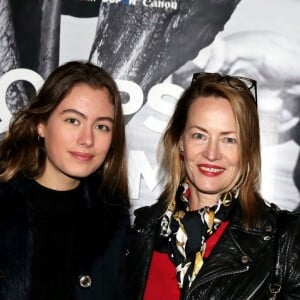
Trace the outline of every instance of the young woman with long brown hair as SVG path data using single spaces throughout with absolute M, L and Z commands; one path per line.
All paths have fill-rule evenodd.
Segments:
M 0 299 L 36 300 L 111 299 L 121 299 L 123 249 L 123 240 L 129 220 L 128 210 L 129 204 L 127 178 L 125 134 L 121 100 L 116 84 L 110 75 L 102 69 L 89 63 L 73 61 L 61 66 L 50 75 L 34 99 L 12 119 L 8 132 L 0 143 Z

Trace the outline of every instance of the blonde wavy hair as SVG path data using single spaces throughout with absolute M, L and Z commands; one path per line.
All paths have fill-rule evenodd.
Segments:
M 177 103 L 175 110 L 162 137 L 161 141 L 160 150 L 162 154 L 162 165 L 167 174 L 167 180 L 159 201 L 165 201 L 167 207 L 171 205 L 175 198 L 178 187 L 181 182 L 186 176 L 183 162 L 181 161 L 179 153 L 179 142 L 184 130 L 191 104 L 200 97 L 218 97 L 226 98 L 230 103 L 235 117 L 240 145 L 240 151 L 241 159 L 240 163 L 239 176 L 229 189 L 238 188 L 240 192 L 240 202 L 243 214 L 243 220 L 245 225 L 251 227 L 259 222 L 259 218 L 262 200 L 259 193 L 261 166 L 260 145 L 260 134 L 258 114 L 255 97 L 242 81 L 234 77 L 230 77 L 230 84 L 225 80 L 217 80 L 217 78 L 225 78 L 218 74 L 214 74 L 217 76 L 204 76 L 199 79 L 194 81 L 184 92 Z

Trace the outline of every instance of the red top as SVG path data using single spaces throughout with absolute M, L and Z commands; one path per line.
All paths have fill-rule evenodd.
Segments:
M 175 265 L 171 262 L 167 253 L 161 253 L 154 250 L 152 257 L 144 296 L 143 300 L 176 300 L 180 299 L 180 290 L 177 283 L 176 274 L 176 270 Z M 206 245 L 206 250 L 203 258 L 207 258 L 227 227 L 230 222 L 222 222 L 216 232 L 207 240 Z

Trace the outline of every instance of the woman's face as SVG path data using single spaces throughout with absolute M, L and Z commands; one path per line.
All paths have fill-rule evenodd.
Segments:
M 44 138 L 45 143 L 46 159 L 45 171 L 38 180 L 42 184 L 50 188 L 57 189 L 66 189 L 78 184 L 80 178 L 83 178 L 95 172 L 101 165 L 105 159 L 111 144 L 114 119 L 114 108 L 110 101 L 108 92 L 105 88 L 101 89 L 94 89 L 86 84 L 81 84 L 73 87 L 67 95 L 52 113 L 46 123 L 40 123 L 37 128 L 39 136 Z
M 191 183 L 191 198 L 195 198 L 208 201 L 205 205 L 214 204 L 222 192 L 230 187 L 238 180 L 240 160 L 240 147 L 238 139 L 237 127 L 232 109 L 228 100 L 224 98 L 206 97 L 200 97 L 194 101 L 189 110 L 186 125 L 179 144 L 184 153 L 184 164 L 186 173 L 188 178 Z

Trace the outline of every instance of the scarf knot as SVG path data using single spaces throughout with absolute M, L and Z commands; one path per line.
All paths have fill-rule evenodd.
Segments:
M 238 191 L 230 191 L 221 195 L 215 205 L 211 207 L 207 206 L 194 211 L 190 211 L 189 203 L 190 195 L 190 190 L 187 182 L 181 183 L 176 195 L 175 204 L 171 205 L 165 213 L 162 219 L 160 235 L 168 239 L 168 253 L 171 260 L 176 266 L 177 279 L 179 288 L 182 288 L 185 282 L 190 286 L 198 274 L 204 263 L 203 257 L 205 253 L 207 240 L 218 228 L 223 221 L 229 220 L 235 203 L 234 199 L 238 198 Z

